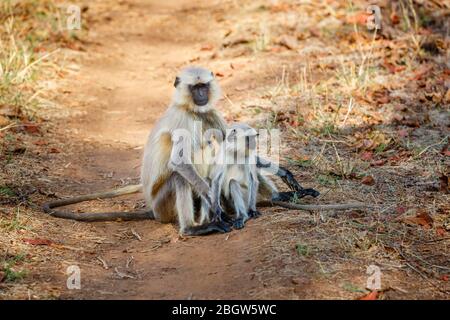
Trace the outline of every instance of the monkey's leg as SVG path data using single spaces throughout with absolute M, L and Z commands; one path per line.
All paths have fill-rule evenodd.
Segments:
M 212 222 L 203 225 L 195 226 L 195 222 L 193 208 L 192 190 L 190 184 L 182 177 L 178 175 L 174 175 L 175 191 L 176 196 L 175 203 L 181 234 L 186 235 L 193 236 L 209 234 L 215 232 L 225 233 L 230 231 L 230 228 L 222 222 Z
M 277 168 L 277 172 L 275 174 L 280 177 L 283 181 L 290 189 L 295 191 L 300 190 L 302 189 L 301 185 L 296 181 L 292 173 L 287 169 L 283 167 L 274 164 L 268 160 L 264 159 L 260 157 L 256 157 L 256 164 L 257 168 L 264 170 L 272 170 L 276 168 Z
M 307 190 L 304 196 L 309 195 L 316 197 L 320 195 L 320 193 L 313 189 L 304 189 L 296 180 L 293 175 L 288 169 L 278 165 L 278 169 L 275 174 L 282 179 L 283 182 L 292 190 L 298 192 L 300 196 L 303 190 Z M 257 157 L 256 160 L 256 164 L 257 168 L 263 169 L 267 169 L 273 167 L 277 167 L 268 160 Z
M 320 193 L 313 189 L 307 188 L 309 189 L 302 189 L 298 191 L 280 192 L 269 177 L 265 176 L 260 173 L 258 173 L 259 188 L 258 192 L 262 197 L 266 199 L 270 199 L 270 201 L 279 201 L 290 202 L 296 199 L 302 198 L 308 195 L 310 196 L 317 197 Z
M 230 194 L 231 199 L 233 203 L 236 215 L 235 219 L 233 223 L 234 228 L 239 229 L 243 228 L 246 220 L 248 220 L 247 210 L 247 206 L 245 205 L 243 196 L 240 184 L 236 180 L 232 179 L 229 184 Z

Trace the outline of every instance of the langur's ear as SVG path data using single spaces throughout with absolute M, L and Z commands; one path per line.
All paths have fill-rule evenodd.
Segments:
M 177 76 L 174 83 L 174 87 L 176 88 L 180 82 L 180 78 L 178 77 Z
M 231 142 L 235 139 L 236 139 L 237 134 L 237 130 L 236 129 L 232 129 L 232 130 L 227 131 L 227 139 L 230 143 Z

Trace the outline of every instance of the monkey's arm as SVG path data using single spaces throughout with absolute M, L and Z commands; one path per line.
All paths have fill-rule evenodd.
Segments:
M 113 198 L 118 196 L 140 192 L 142 188 L 141 184 L 137 185 L 131 185 L 116 189 L 69 198 L 47 202 L 43 206 L 43 210 L 50 215 L 56 217 L 81 221 L 86 221 L 90 222 L 97 221 L 108 221 L 120 219 L 123 220 L 134 220 L 155 219 L 152 211 L 121 212 L 112 212 L 78 213 L 55 210 L 52 209 L 59 207 L 91 200 Z
M 188 151 L 190 150 L 190 144 L 186 141 L 189 141 L 190 137 L 180 136 L 178 137 L 172 136 L 172 148 L 168 165 L 170 169 L 179 174 L 189 183 L 194 191 L 195 192 L 206 200 L 210 206 L 212 205 L 211 196 L 212 193 L 209 184 L 201 177 L 196 169 L 192 163 L 192 161 Z
M 195 168 L 192 164 L 178 164 L 178 165 L 171 163 L 170 166 L 172 170 L 180 174 L 191 186 L 194 191 L 200 196 L 205 199 L 210 207 L 212 205 L 211 194 L 212 194 L 211 189 L 207 182 L 200 176 Z

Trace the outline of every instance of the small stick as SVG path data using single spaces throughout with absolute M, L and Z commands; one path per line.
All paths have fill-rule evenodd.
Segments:
M 129 268 L 130 264 L 134 259 L 134 258 L 132 255 L 131 257 L 127 259 L 126 266 L 127 270 Z
M 140 241 L 142 241 L 142 237 L 133 229 L 131 229 L 132 234 Z
M 109 267 L 105 260 L 103 260 L 99 255 L 97 258 L 102 264 L 104 269 L 108 270 L 109 268 Z
M 128 278 L 133 279 L 137 279 L 133 276 L 125 273 L 120 272 L 116 266 L 115 269 L 114 269 L 116 273 L 121 279 Z
M 445 142 L 446 138 L 447 140 L 449 136 L 447 136 L 443 138 L 440 142 L 433 144 L 430 145 L 426 147 L 416 156 L 412 156 L 409 160 L 413 159 L 417 159 L 418 158 L 423 154 L 429 149 L 433 147 L 438 146 L 444 142 Z

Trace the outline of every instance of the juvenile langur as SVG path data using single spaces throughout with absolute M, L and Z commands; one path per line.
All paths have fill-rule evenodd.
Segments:
M 295 197 L 299 198 L 309 195 L 315 197 L 319 195 L 318 192 L 312 189 L 304 189 L 298 184 L 289 171 L 283 168 L 278 168 L 277 173 L 292 184 L 295 191 L 285 192 L 279 192 L 269 177 L 263 176 L 257 167 L 257 163 L 262 163 L 263 160 L 257 157 L 257 138 L 258 134 L 256 130 L 250 126 L 244 123 L 233 123 L 227 130 L 226 141 L 220 144 L 213 137 L 207 140 L 211 149 L 219 150 L 216 159 L 216 163 L 213 165 L 209 175 L 211 182 L 214 219 L 218 219 L 219 215 L 224 212 L 220 205 L 221 194 L 228 207 L 228 211 L 233 210 L 234 214 L 233 227 L 237 229 L 243 228 L 246 221 L 250 218 L 258 218 L 260 214 L 256 207 L 260 181 L 266 190 L 265 190 L 267 198 L 273 201 L 289 201 Z M 266 167 L 272 164 L 266 160 Z
M 218 219 L 218 215 L 223 213 L 220 207 L 221 194 L 226 202 L 232 205 L 234 212 L 233 227 L 239 229 L 243 227 L 245 222 L 250 217 L 256 217 L 260 215 L 256 208 L 256 202 L 259 184 L 256 163 L 256 138 L 257 134 L 256 130 L 244 123 L 236 123 L 231 125 L 227 131 L 226 140 L 220 146 L 216 164 L 214 164 L 210 175 L 213 194 L 212 200 L 213 204 L 214 219 Z M 218 144 L 213 140 L 212 144 Z

